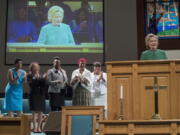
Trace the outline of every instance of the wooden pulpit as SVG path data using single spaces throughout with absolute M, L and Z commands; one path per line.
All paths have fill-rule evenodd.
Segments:
M 172 60 L 170 61 L 122 61 L 106 62 L 107 67 L 108 83 L 108 119 L 112 120 L 116 120 L 120 119 L 125 120 L 150 120 L 157 110 L 162 119 L 180 119 L 180 60 Z
M 30 126 L 29 117 L 28 115 L 24 115 L 24 114 L 20 117 L 6 117 L 0 116 L 0 135 L 28 135 L 32 134 L 30 132 Z

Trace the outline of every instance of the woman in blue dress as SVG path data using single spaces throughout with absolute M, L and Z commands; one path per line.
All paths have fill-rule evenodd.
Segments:
M 18 117 L 19 116 L 20 116 L 22 111 L 23 101 L 22 103 L 23 95 L 23 83 L 26 77 L 26 72 L 20 68 L 22 68 L 22 60 L 20 59 L 16 59 L 14 63 L 16 67 L 9 69 L 8 74 L 8 81 L 9 81 L 5 89 L 5 97 L 4 108 L 7 112 L 8 110 L 8 116 L 13 117 L 14 115 L 13 111 L 14 112 L 16 112 Z

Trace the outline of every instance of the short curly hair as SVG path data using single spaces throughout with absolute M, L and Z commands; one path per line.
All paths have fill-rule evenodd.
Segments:
M 58 13 L 63 16 L 61 17 L 64 17 L 64 12 L 63 8 L 62 8 L 59 6 L 52 6 L 48 11 L 48 21 L 51 22 L 52 22 L 52 19 L 56 13 Z
M 147 49 L 149 49 L 148 43 L 151 37 L 152 38 L 153 37 L 157 39 L 158 42 L 158 36 L 154 34 L 150 33 L 151 34 L 146 35 L 145 40 L 145 44 Z

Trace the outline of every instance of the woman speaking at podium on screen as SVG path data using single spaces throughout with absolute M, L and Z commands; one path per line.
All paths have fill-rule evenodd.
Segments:
M 64 15 L 64 11 L 61 7 L 57 6 L 52 6 L 48 11 L 48 18 L 49 24 L 46 25 L 41 28 L 40 34 L 38 39 L 38 43 L 40 43 L 48 45 L 75 45 L 74 39 L 70 28 L 69 25 L 62 23 Z
M 159 44 L 158 36 L 157 36 L 153 34 L 148 34 L 145 38 L 145 40 L 146 46 L 148 50 L 147 50 L 143 52 L 142 53 L 140 59 L 141 60 L 163 60 L 167 59 L 167 57 L 165 51 L 158 49 L 158 42 Z

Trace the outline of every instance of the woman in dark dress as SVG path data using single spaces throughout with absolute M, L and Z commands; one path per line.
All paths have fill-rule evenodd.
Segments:
M 40 67 L 38 63 L 34 62 L 30 64 L 30 71 L 27 78 L 30 89 L 29 99 L 30 107 L 31 112 L 32 110 L 33 116 L 33 132 L 41 132 L 41 128 L 42 117 L 42 113 L 45 109 L 45 90 L 46 82 L 45 75 L 43 76 L 41 75 L 39 71 L 40 71 Z

